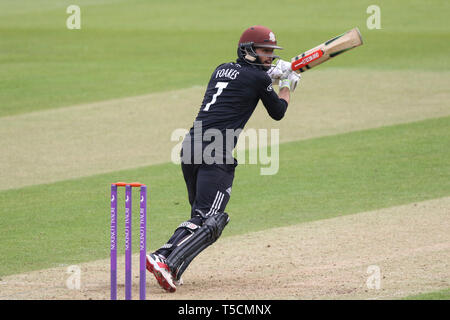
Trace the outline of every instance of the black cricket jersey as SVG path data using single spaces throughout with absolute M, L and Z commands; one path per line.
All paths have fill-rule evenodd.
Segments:
M 185 139 L 183 149 L 187 147 L 187 142 L 202 143 L 202 150 L 212 141 L 216 141 L 217 135 L 220 131 L 223 138 L 223 156 L 230 157 L 232 152 L 236 145 L 240 131 L 242 131 L 255 109 L 260 99 L 269 114 L 274 120 L 281 120 L 286 112 L 288 104 L 284 99 L 280 99 L 273 89 L 271 79 L 262 68 L 249 64 L 241 59 L 219 65 L 212 74 L 200 109 L 193 125 Z M 212 139 L 205 138 L 208 132 L 212 133 Z M 233 138 L 227 139 L 233 131 Z

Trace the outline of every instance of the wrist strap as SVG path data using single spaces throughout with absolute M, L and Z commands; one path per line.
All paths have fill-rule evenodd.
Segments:
M 286 87 L 290 89 L 290 80 L 288 79 L 282 79 L 284 80 L 280 80 L 279 83 L 279 87 L 280 89 L 284 87 Z

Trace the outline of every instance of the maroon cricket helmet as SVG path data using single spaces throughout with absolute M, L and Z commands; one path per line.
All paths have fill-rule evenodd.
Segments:
M 269 70 L 269 67 L 265 66 L 260 62 L 258 60 L 260 55 L 258 55 L 255 51 L 256 48 L 263 48 L 284 49 L 278 45 L 275 36 L 271 29 L 263 26 L 258 25 L 250 27 L 243 32 L 239 40 L 237 54 L 240 59 L 244 59 L 247 63 L 258 66 L 265 70 Z M 276 55 L 271 54 L 263 56 L 268 56 L 275 59 L 280 57 Z
M 239 40 L 239 46 L 251 43 L 254 48 L 262 47 L 267 48 L 280 49 L 284 48 L 277 46 L 277 42 L 274 33 L 269 28 L 262 26 L 258 25 L 250 27 L 244 31 Z

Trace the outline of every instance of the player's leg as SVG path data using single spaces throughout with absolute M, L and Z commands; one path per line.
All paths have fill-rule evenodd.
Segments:
M 169 240 L 160 248 L 147 256 L 147 269 L 152 273 L 153 273 L 160 286 L 167 291 L 172 292 L 176 292 L 176 286 L 183 283 L 181 279 L 175 280 L 167 265 L 166 258 L 170 254 L 173 243 L 178 243 L 192 232 L 191 230 L 202 224 L 202 219 L 197 216 L 193 216 L 190 220 L 182 223 L 175 231 Z M 195 199 L 196 192 L 197 174 L 200 165 L 182 163 L 181 166 L 187 189 L 189 201 L 192 207 L 192 205 Z
M 179 243 L 192 234 L 199 228 L 208 217 L 218 212 L 223 212 L 230 198 L 231 187 L 234 176 L 234 171 L 226 168 L 219 167 L 215 165 L 204 165 L 200 167 L 199 165 L 184 165 L 183 163 L 182 167 L 185 180 L 191 205 L 191 219 L 181 223 L 167 242 L 159 249 L 155 253 L 165 258 L 169 256 L 174 246 Z
M 200 165 L 190 164 L 184 164 L 182 163 L 181 167 L 186 185 L 188 194 L 189 201 L 191 205 L 191 219 L 180 224 L 171 237 L 162 247 L 155 252 L 157 254 L 163 258 L 167 258 L 172 250 L 171 250 L 173 243 L 178 243 L 187 236 L 191 234 L 197 227 L 202 225 L 203 219 L 200 214 L 195 214 L 193 206 L 197 192 L 197 177 Z
M 198 166 L 194 169 L 193 165 L 183 165 L 183 172 L 192 206 L 191 215 L 191 219 L 182 223 L 178 226 L 169 240 L 159 249 L 148 257 L 150 265 L 148 269 L 154 274 L 161 286 L 166 290 L 171 292 L 175 291 L 177 281 L 181 281 L 181 275 L 192 260 L 203 250 L 208 246 L 215 242 L 228 222 L 228 216 L 224 211 L 227 204 L 230 198 L 232 184 L 234 177 L 234 166 L 216 165 L 202 165 Z M 169 269 L 172 274 L 174 278 L 169 277 Z M 175 256 L 171 253 L 176 249 Z M 196 195 L 192 201 L 191 195 Z M 191 189 L 195 186 L 195 191 Z
M 202 165 L 200 168 L 197 176 L 196 191 L 195 199 L 192 205 L 192 216 L 199 214 L 206 218 L 218 212 L 223 212 L 230 198 L 232 185 L 234 178 L 234 165 L 222 165 L 214 164 L 212 165 Z
M 182 163 L 181 166 L 182 171 L 185 182 L 187 189 L 188 195 L 188 199 L 191 206 L 192 207 L 194 201 L 196 196 L 197 188 L 197 177 L 198 171 L 201 165 L 199 164 L 188 164 Z
M 179 279 L 192 260 L 202 251 L 218 239 L 229 220 L 228 214 L 224 212 L 231 195 L 231 189 L 234 177 L 234 166 L 224 165 L 202 165 L 199 170 L 197 175 L 196 196 L 192 206 L 192 214 L 191 218 L 186 225 L 180 225 L 186 232 L 183 233 L 184 237 L 172 243 L 170 250 L 171 252 L 167 258 L 167 264 L 174 275 L 175 279 Z M 195 222 L 195 226 L 191 224 Z

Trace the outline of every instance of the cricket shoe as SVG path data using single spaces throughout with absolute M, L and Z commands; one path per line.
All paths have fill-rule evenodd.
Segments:
M 153 253 L 146 256 L 146 267 L 148 271 L 152 273 L 155 277 L 160 286 L 165 290 L 169 292 L 176 292 L 176 285 L 174 284 L 174 280 L 169 268 L 166 262 L 166 259 L 156 254 Z

